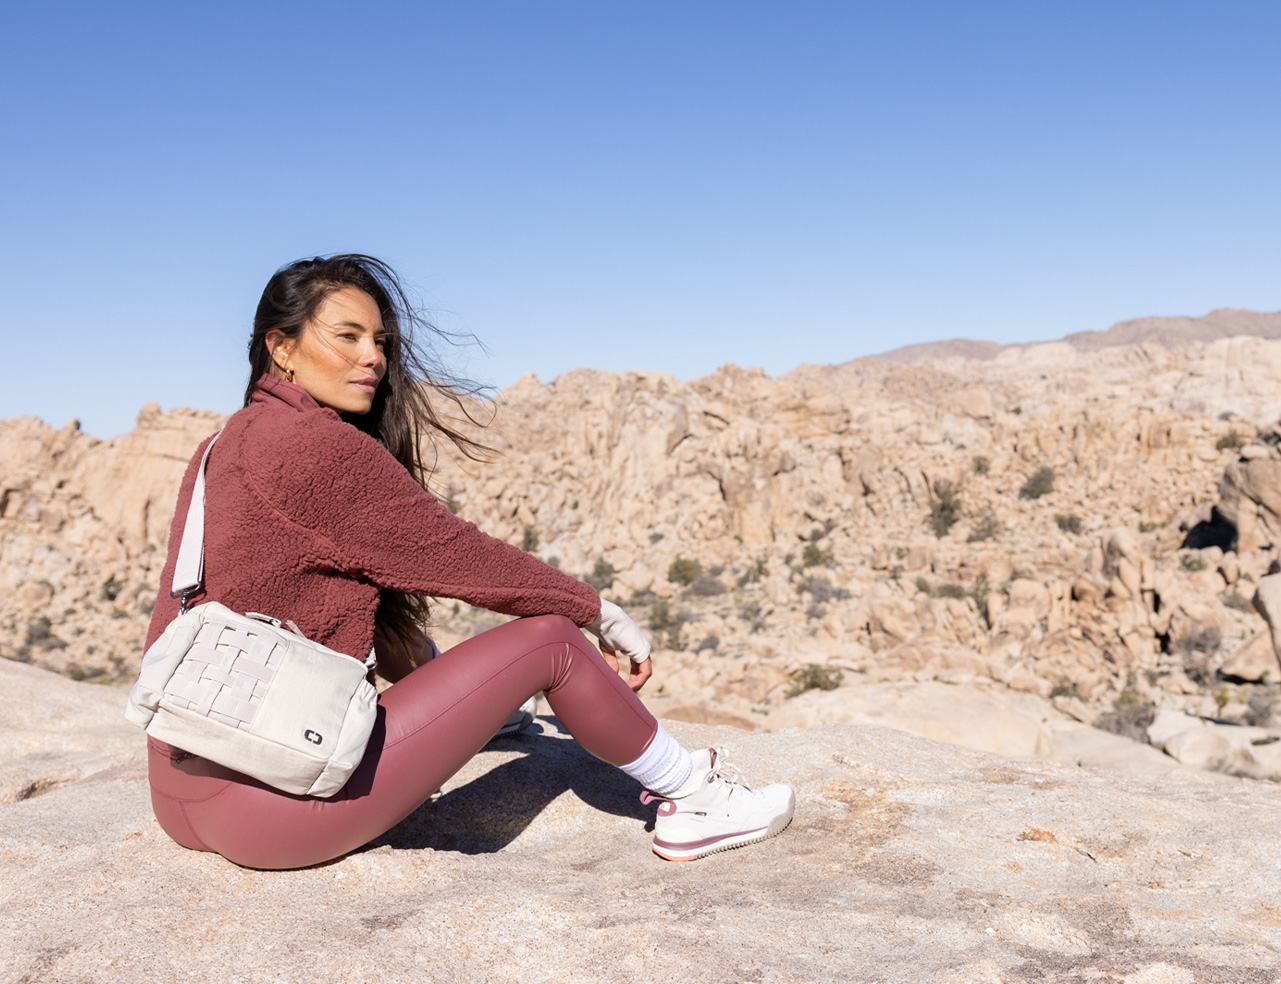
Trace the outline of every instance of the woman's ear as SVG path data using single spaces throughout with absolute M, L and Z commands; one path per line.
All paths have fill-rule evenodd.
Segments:
M 290 338 L 278 329 L 273 329 L 265 335 L 265 343 L 271 356 L 275 368 L 282 373 L 286 372 L 292 358 L 295 340 Z

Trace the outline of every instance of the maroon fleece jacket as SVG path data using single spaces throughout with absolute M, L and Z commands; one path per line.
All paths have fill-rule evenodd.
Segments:
M 204 583 L 188 604 L 216 600 L 237 611 L 252 611 L 294 621 L 309 638 L 362 660 L 371 648 L 380 588 L 450 598 L 509 615 L 560 614 L 585 627 L 599 615 L 600 600 L 596 590 L 454 516 L 412 478 L 382 445 L 316 402 L 302 387 L 267 375 L 255 385 L 249 405 L 230 417 L 207 462 Z M 178 613 L 178 602 L 170 597 L 177 550 L 206 438 L 192 457 L 183 479 L 146 644 L 150 646 Z

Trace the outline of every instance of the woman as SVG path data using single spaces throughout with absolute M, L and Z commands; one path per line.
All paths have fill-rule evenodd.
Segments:
M 270 279 L 258 307 L 249 349 L 251 372 L 244 407 L 229 419 L 208 459 L 204 582 L 188 604 L 217 600 L 237 611 L 257 611 L 294 621 L 307 636 L 339 652 L 365 655 L 374 643 L 383 675 L 394 682 L 379 698 L 380 714 L 363 761 L 344 788 L 331 799 L 294 796 L 149 738 L 150 777 L 155 815 L 174 841 L 254 868 L 295 868 L 333 859 L 376 838 L 411 813 L 483 746 L 523 702 L 542 690 L 561 723 L 589 752 L 621 768 L 649 790 L 641 799 L 660 802 L 653 850 L 670 860 L 686 860 L 771 837 L 790 823 L 794 796 L 787 785 L 750 789 L 714 748 L 689 754 L 670 737 L 634 695 L 651 675 L 648 643 L 636 624 L 587 585 L 456 518 L 422 487 L 419 435 L 448 440 L 473 457 L 485 449 L 436 416 L 428 396 L 458 397 L 426 374 L 409 335 L 416 318 L 391 269 L 371 256 L 341 255 L 291 264 Z M 519 618 L 438 655 L 422 630 L 427 611 L 424 595 L 449 597 Z M 184 477 L 147 647 L 179 612 L 170 590 L 183 521 L 206 440 L 195 453 Z M 618 674 L 615 651 L 630 657 L 627 685 Z M 604 656 L 583 636 L 581 626 L 598 636 Z

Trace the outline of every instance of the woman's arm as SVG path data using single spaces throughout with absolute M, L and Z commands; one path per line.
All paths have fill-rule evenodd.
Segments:
M 273 422 L 270 454 L 247 455 L 243 463 L 260 495 L 287 520 L 307 528 L 317 540 L 323 562 L 348 575 L 365 578 L 382 587 L 424 595 L 455 598 L 472 605 L 511 615 L 560 614 L 585 627 L 600 616 L 601 602 L 595 589 L 457 518 L 421 487 L 382 445 L 325 410 L 287 414 Z

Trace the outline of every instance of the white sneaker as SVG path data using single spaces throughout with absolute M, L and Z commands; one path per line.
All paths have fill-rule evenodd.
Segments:
M 652 851 L 662 858 L 673 861 L 686 861 L 768 839 L 783 831 L 793 818 L 795 799 L 793 789 L 785 784 L 773 784 L 758 790 L 748 786 L 738 769 L 728 763 L 721 748 L 712 748 L 692 753 L 694 768 L 691 778 L 698 777 L 693 791 L 681 796 L 660 796 L 646 791 L 641 794 L 642 803 L 659 802 Z
M 494 737 L 517 733 L 525 730 L 533 724 L 539 695 L 536 694 L 519 707 L 496 733 Z

